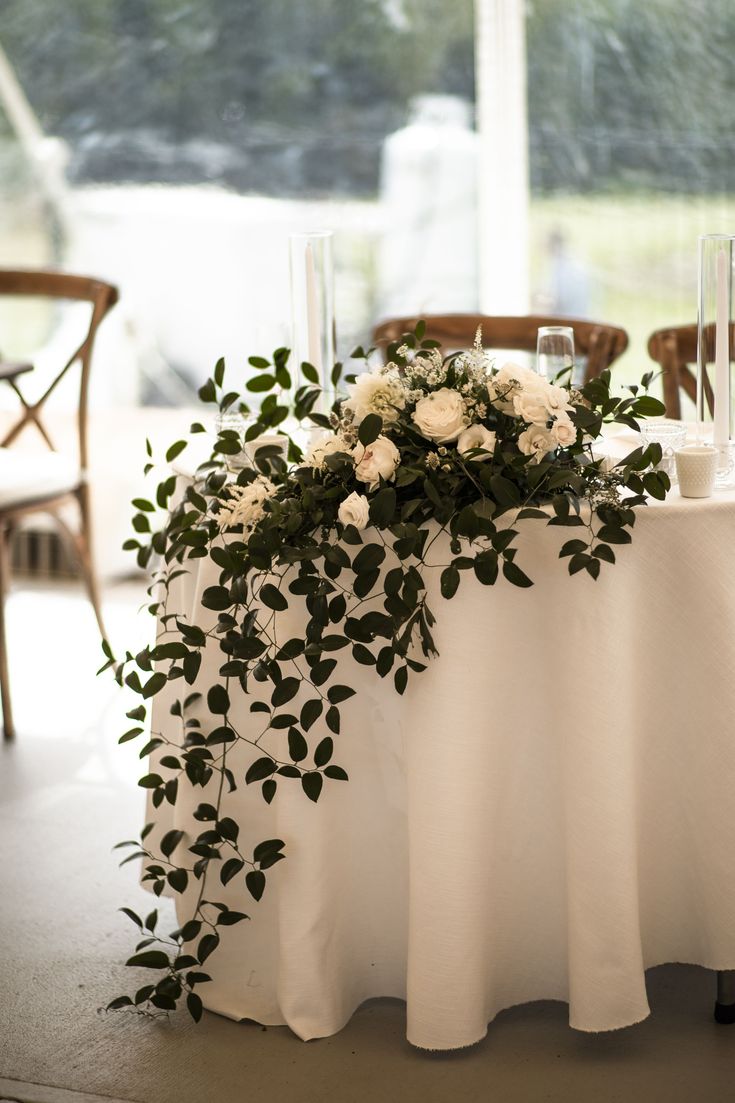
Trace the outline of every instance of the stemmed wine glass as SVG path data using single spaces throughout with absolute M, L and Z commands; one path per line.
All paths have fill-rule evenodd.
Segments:
M 536 371 L 543 377 L 552 381 L 562 373 L 568 372 L 570 377 L 574 367 L 574 336 L 573 329 L 568 326 L 546 326 L 538 328 Z

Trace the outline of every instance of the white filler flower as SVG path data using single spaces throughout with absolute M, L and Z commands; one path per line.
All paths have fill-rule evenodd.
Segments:
M 246 486 L 231 484 L 226 489 L 229 498 L 222 500 L 219 515 L 219 526 L 221 530 L 227 529 L 242 525 L 246 531 L 253 528 L 265 514 L 264 502 L 277 491 L 274 485 L 265 475 L 258 475 L 255 480 Z

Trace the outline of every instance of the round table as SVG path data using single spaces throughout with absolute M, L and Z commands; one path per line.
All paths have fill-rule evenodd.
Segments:
M 215 876 L 210 897 L 248 913 L 250 921 L 221 930 L 222 943 L 205 967 L 214 979 L 198 989 L 207 1008 L 233 1018 L 288 1025 L 303 1040 L 337 1032 L 365 999 L 389 996 L 406 1000 L 408 1041 L 425 1049 L 454 1049 L 480 1041 L 496 1013 L 515 1004 L 544 999 L 568 1001 L 571 1026 L 589 1032 L 632 1025 L 649 1015 L 644 972 L 658 963 L 687 962 L 718 970 L 735 969 L 735 492 L 721 490 L 708 500 L 685 500 L 674 490 L 667 501 L 639 509 L 631 545 L 616 549 L 618 561 L 595 582 L 584 573 L 570 578 L 558 549 L 573 531 L 522 521 L 518 560 L 536 584 L 524 591 L 504 582 L 483 588 L 468 571 L 451 602 L 439 596 L 437 571 L 431 573 L 430 594 L 439 656 L 410 681 L 405 695 L 340 650 L 338 678 L 359 692 L 342 706 L 342 732 L 335 740 L 334 761 L 348 770 L 350 781 L 327 783 L 317 804 L 307 799 L 297 781 L 282 780 L 272 805 L 242 779 L 256 752 L 237 743 L 228 762 L 239 784 L 223 806 L 252 844 L 267 838 L 284 839 L 287 859 L 269 870 L 267 892 L 257 904 L 237 878 L 224 889 Z M 173 585 L 170 604 L 206 629 L 216 616 L 200 607 L 201 591 L 218 580 L 210 560 L 193 560 Z M 191 838 L 202 829 L 191 813 L 209 794 L 199 787 L 155 812 L 158 833 L 178 826 Z M 180 725 L 167 711 L 184 683 L 172 682 L 156 700 L 152 727 L 177 739 Z M 223 656 L 215 644 L 205 651 L 199 685 L 214 683 Z M 259 731 L 244 694 L 232 705 L 233 724 Z M 300 599 L 293 599 L 280 629 L 285 639 L 301 625 Z M 193 888 L 176 905 L 183 922 Z M 197 713 L 205 727 L 217 723 L 202 706 Z M 286 733 L 272 733 L 274 748 Z

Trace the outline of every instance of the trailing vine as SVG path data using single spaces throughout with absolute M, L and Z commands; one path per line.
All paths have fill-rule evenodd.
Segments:
M 584 572 L 595 579 L 631 539 L 637 508 L 669 489 L 658 444 L 636 449 L 613 468 L 593 450 L 606 422 L 637 428 L 639 418 L 664 413 L 662 404 L 645 393 L 650 377 L 623 397 L 611 395 L 609 371 L 576 390 L 512 364 L 496 369 L 478 340 L 473 350 L 444 357 L 421 325 L 389 348 L 387 365 L 345 378 L 349 394 L 342 393 L 342 365 L 336 364 L 330 381 L 338 396 L 328 412 L 315 368 L 303 363 L 295 390 L 286 349 L 277 349 L 270 360 L 252 356 L 246 391 L 263 399 L 253 412 L 238 393 L 224 390 L 224 364 L 220 360 L 199 398 L 221 411 L 238 410 L 250 419 L 244 438 L 232 428 L 219 432 L 208 460 L 190 477 L 170 469 L 188 443 L 179 439 L 169 448 L 154 497 L 134 499 L 133 536 L 126 545 L 152 577 L 149 609 L 159 625 L 156 643 L 117 662 L 106 644 L 106 666 L 142 701 L 127 713 L 132 725 L 119 742 L 141 740 L 140 758 L 152 757 L 150 770 L 140 780 L 155 811 L 197 791 L 196 833 L 155 830 L 155 815 L 137 840 L 124 841 L 125 861 L 142 860 L 144 882 L 154 894 L 179 896 L 183 923 L 165 936 L 159 932 L 157 908 L 144 918 L 123 907 L 141 937 L 126 964 L 158 974 L 132 994 L 113 998 L 108 1008 L 165 1014 L 185 1002 L 195 1020 L 203 1013 L 199 988 L 211 979 L 204 966 L 231 927 L 249 918 L 222 899 L 231 883 L 244 885 L 254 905 L 264 895 L 270 870 L 286 856 L 283 839 L 245 839 L 238 820 L 226 812 L 230 793 L 254 790 L 269 805 L 283 785 L 299 785 L 306 799 L 317 802 L 325 785 L 349 780 L 337 756 L 343 703 L 354 695 L 340 651 L 391 682 L 400 695 L 436 652 L 426 579 L 438 569 L 442 598 L 451 599 L 468 576 L 488 587 L 501 578 L 519 588 L 533 585 L 518 559 L 519 522 L 532 521 L 574 530 L 559 549 L 570 574 Z M 217 571 L 194 620 L 177 604 L 184 574 L 198 569 L 203 558 Z M 145 739 L 149 703 L 164 691 L 171 716 Z M 216 682 L 202 685 L 201 668 L 204 648 L 222 655 Z M 308 423 L 323 432 L 307 449 L 286 427 Z M 249 766 L 238 777 L 230 765 L 233 747 L 249 752 Z M 286 445 L 256 441 L 277 429 Z M 155 468 L 149 444 L 146 476 Z M 201 421 L 191 427 L 195 436 L 206 431 Z M 440 564 L 430 553 L 441 547 Z

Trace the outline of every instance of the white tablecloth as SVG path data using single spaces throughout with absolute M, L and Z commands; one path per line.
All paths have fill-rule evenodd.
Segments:
M 483 587 L 468 572 L 451 602 L 432 593 L 439 656 L 400 698 L 387 681 L 340 652 L 341 676 L 359 694 L 342 706 L 343 726 L 333 757 L 350 774 L 350 782 L 330 782 L 315 806 L 294 782 L 283 781 L 271 807 L 242 782 L 251 752 L 233 750 L 229 762 L 241 788 L 224 803 L 249 841 L 283 838 L 288 858 L 269 871 L 266 894 L 258 905 L 235 880 L 224 890 L 216 876 L 207 895 L 249 913 L 251 921 L 221 930 L 223 943 L 206 965 L 214 980 L 198 989 L 209 1010 L 270 1025 L 287 1024 L 303 1040 L 338 1032 L 363 1000 L 384 995 L 406 999 L 408 1040 L 421 1048 L 448 1049 L 474 1044 L 500 1009 L 541 998 L 568 1001 L 571 1026 L 599 1032 L 635 1023 L 649 1014 L 643 970 L 663 962 L 688 962 L 714 969 L 735 969 L 735 492 L 719 492 L 708 501 L 683 500 L 674 490 L 669 502 L 640 509 L 632 546 L 619 548 L 617 566 L 603 568 L 600 580 L 568 575 L 557 549 L 574 531 L 525 522 L 518 560 L 537 583 L 533 588 Z M 212 564 L 199 559 L 176 585 L 178 607 L 205 627 L 213 616 L 198 607 L 201 591 L 218 580 Z M 209 793 L 197 789 L 155 813 L 163 830 L 176 825 L 192 836 L 202 829 L 190 813 Z M 205 656 L 201 685 L 214 682 L 222 654 L 214 647 Z M 153 723 L 174 738 L 178 728 L 159 697 Z M 248 699 L 240 697 L 232 714 L 237 727 L 252 724 Z M 179 918 L 189 917 L 179 898 Z

